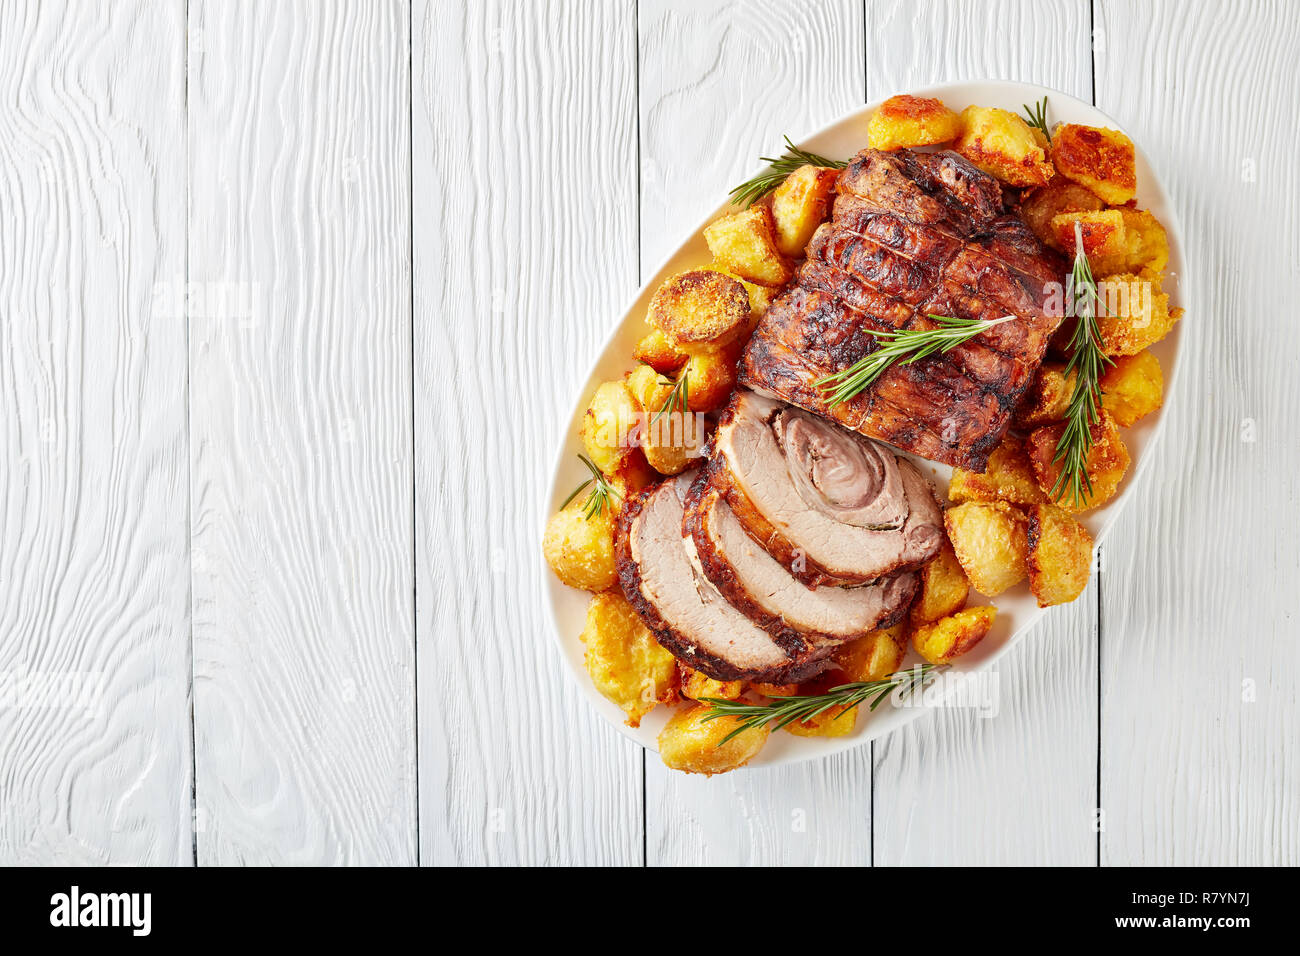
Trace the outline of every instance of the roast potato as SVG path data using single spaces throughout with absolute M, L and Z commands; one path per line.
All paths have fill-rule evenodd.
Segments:
M 1028 125 L 1020 116 L 1002 109 L 969 106 L 960 115 L 962 130 L 953 148 L 978 168 L 1000 180 L 1019 187 L 1046 185 L 1051 179 L 1055 171 L 1047 153 L 1048 141 L 1041 131 Z
M 989 606 L 977 606 L 967 608 L 933 623 L 920 626 L 912 632 L 913 647 L 926 661 L 937 665 L 946 664 L 970 650 L 986 636 L 996 616 L 996 608 Z
M 650 303 L 648 317 L 651 324 L 659 329 L 677 350 L 688 353 L 720 348 L 731 343 L 747 332 L 750 326 L 750 298 L 741 283 L 724 273 L 708 269 L 695 269 L 672 276 L 659 287 Z
M 693 354 L 678 375 L 687 377 L 687 395 L 690 410 L 696 412 L 711 411 L 725 404 L 736 382 L 737 374 L 735 362 L 725 351 Z
M 1079 222 L 1084 248 L 1092 271 L 1098 278 L 1124 273 L 1136 273 L 1147 279 L 1158 279 L 1168 263 L 1168 239 L 1163 226 L 1147 211 L 1122 208 L 1090 212 L 1064 212 L 1052 218 L 1051 227 L 1055 234 L 1055 246 L 1071 254 L 1076 252 L 1074 222 Z
M 546 560 L 559 579 L 568 586 L 593 591 L 602 591 L 613 586 L 616 580 L 614 549 L 614 528 L 615 508 L 607 507 L 588 519 L 583 514 L 584 491 L 549 520 L 544 536 L 543 547 Z
M 707 705 L 697 704 L 681 708 L 670 718 L 658 737 L 659 750 L 662 760 L 669 768 L 689 773 L 718 774 L 743 766 L 759 752 L 769 735 L 767 727 L 748 728 L 726 743 L 722 743 L 723 738 L 736 729 L 740 723 L 735 717 L 723 716 L 708 721 L 702 720 L 711 711 Z
M 923 567 L 920 572 L 921 590 L 910 611 L 910 620 L 914 626 L 927 624 L 954 613 L 965 606 L 969 593 L 970 585 L 967 576 L 958 560 L 950 542 L 945 541 L 938 555 Z
M 1060 124 L 1055 128 L 1051 143 L 1051 156 L 1056 168 L 1063 176 L 1084 186 L 1110 205 L 1123 205 L 1134 198 L 1136 191 L 1135 151 L 1132 141 L 1122 133 L 1115 130 L 1072 124 Z
M 1115 418 L 1103 407 L 1098 420 L 1090 429 L 1093 442 L 1085 469 L 1092 487 L 1091 494 L 1084 488 L 1084 499 L 1081 503 L 1074 500 L 1068 487 L 1055 503 L 1068 512 L 1075 513 L 1095 507 L 1110 499 L 1115 493 L 1130 462 L 1130 457 L 1119 433 Z M 1053 461 L 1059 440 L 1065 428 L 1065 423 L 1040 427 L 1031 433 L 1027 442 L 1028 453 L 1040 487 L 1049 499 L 1053 499 L 1053 489 L 1062 470 L 1062 463 Z
M 629 374 L 625 383 L 642 411 L 636 436 L 649 464 L 661 474 L 670 475 L 681 473 L 701 453 L 705 439 L 703 426 L 698 416 L 689 412 L 683 415 L 677 407 L 669 413 L 661 414 L 674 387 L 674 382 L 663 377 L 648 365 L 640 365 Z
M 889 628 L 874 630 L 863 637 L 843 644 L 833 652 L 837 683 L 866 682 L 881 680 L 898 671 L 904 656 L 904 625 L 899 624 Z
M 1103 396 L 1103 405 L 1120 426 L 1130 426 L 1146 415 L 1160 408 L 1163 401 L 1163 375 L 1158 360 L 1150 351 L 1142 351 L 1135 355 L 1120 357 L 1107 370 L 1100 380 Z
M 1165 337 L 1183 314 L 1183 309 L 1169 310 L 1169 297 L 1161 289 L 1160 282 L 1125 272 L 1098 280 L 1097 324 L 1104 352 L 1111 357 L 1134 355 Z
M 615 473 L 628 458 L 635 447 L 635 442 L 629 437 L 638 423 L 640 409 L 623 381 L 612 381 L 601 384 L 595 391 L 583 418 L 582 439 L 587 456 L 607 476 Z
M 1046 185 L 1029 191 L 1021 201 L 1020 211 L 1023 218 L 1038 238 L 1051 247 L 1061 249 L 1051 221 L 1060 214 L 1099 211 L 1105 206 L 1091 191 L 1082 186 L 1058 176 Z
M 712 698 L 731 700 L 738 699 L 745 689 L 744 681 L 719 681 L 678 662 L 681 696 L 696 701 Z
M 778 250 L 775 225 L 771 210 L 764 204 L 754 204 L 744 211 L 724 216 L 705 227 L 703 234 L 712 256 L 725 270 L 753 283 L 768 286 L 782 286 L 792 277 L 792 266 Z
M 812 234 L 827 217 L 839 173 L 837 169 L 806 165 L 793 171 L 773 192 L 771 198 L 771 211 L 774 223 L 777 250 L 783 255 L 792 258 L 801 258 Z
M 891 97 L 882 103 L 873 113 L 868 124 L 868 144 L 871 148 L 886 151 L 951 142 L 961 134 L 961 118 L 938 99 L 912 96 L 904 94 Z
M 1026 518 L 1020 510 L 1004 502 L 972 502 L 950 507 L 945 513 L 945 526 L 955 554 L 973 587 L 985 596 L 995 596 L 1026 577 Z
M 782 728 L 793 735 L 803 737 L 840 737 L 851 733 L 856 724 L 857 708 L 834 706 L 806 720 L 795 721 Z M 797 691 L 798 695 L 815 696 L 825 694 L 832 688 L 848 682 L 838 670 L 832 670 L 810 681 L 800 684 Z
M 661 374 L 670 375 L 675 373 L 686 363 L 688 356 L 677 348 L 667 336 L 658 328 L 654 328 L 639 341 L 633 353 L 635 359 L 651 367 Z
M 1024 393 L 1016 410 L 1014 420 L 1017 427 L 1026 428 L 1058 422 L 1065 418 L 1077 375 L 1072 372 L 1066 376 L 1064 363 L 1044 362 L 1034 380 Z
M 595 594 L 588 608 L 586 624 L 580 636 L 585 646 L 585 666 L 596 688 L 625 712 L 627 725 L 634 727 L 639 726 L 641 718 L 660 702 L 669 702 L 676 698 L 677 660 L 659 644 L 620 592 L 611 590 Z
M 1002 500 L 1015 504 L 1026 505 L 1047 501 L 1038 485 L 1022 439 L 1012 434 L 1007 434 L 1000 445 L 989 455 L 986 471 L 982 474 L 957 467 L 953 470 L 948 493 L 952 502 Z
M 1030 587 L 1040 607 L 1071 602 L 1083 592 L 1089 578 L 1093 552 L 1093 539 L 1086 529 L 1068 513 L 1053 504 L 1041 504 L 1029 509 L 1027 535 L 1027 562 Z
M 750 308 L 750 319 L 748 332 L 752 332 L 758 321 L 766 312 L 771 303 L 780 292 L 779 288 L 756 284 L 730 272 L 715 260 L 710 267 L 729 276 L 742 284 L 749 296 Z

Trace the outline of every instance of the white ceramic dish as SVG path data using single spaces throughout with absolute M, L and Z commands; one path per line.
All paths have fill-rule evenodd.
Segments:
M 581 451 L 580 426 L 589 397 L 599 383 L 619 377 L 633 367 L 632 349 L 649 328 L 644 318 L 649 300 L 664 279 L 677 272 L 706 265 L 711 259 L 701 234 L 704 225 L 733 208 L 724 203 L 704 221 L 691 227 L 677 251 L 650 278 L 613 330 L 588 378 L 575 397 L 570 418 L 563 431 L 543 522 L 587 474 L 576 456 Z M 597 693 L 583 667 L 583 646 L 579 639 L 590 595 L 562 585 L 543 563 L 557 644 L 579 688 L 606 720 L 637 742 L 655 751 L 656 738 L 672 709 L 658 706 L 636 729 L 625 725 L 622 711 Z M 1121 129 L 1119 124 L 1089 104 L 1049 88 L 1015 82 L 989 81 L 945 85 L 907 92 L 938 97 L 957 112 L 969 105 L 996 106 L 1020 113 L 1023 105 L 1049 97 L 1049 122 L 1070 122 Z M 838 738 L 803 738 L 784 733 L 774 734 L 748 767 L 772 766 L 823 757 L 859 745 L 893 731 L 925 712 L 926 707 L 882 705 L 874 714 L 862 707 L 854 733 Z M 1035 622 L 1056 609 L 1039 609 L 1025 582 L 987 602 L 972 591 L 972 603 L 995 603 L 999 611 L 993 630 L 972 652 L 958 659 L 951 670 L 962 673 L 985 671 L 1017 642 L 1029 638 Z M 1125 131 L 1137 145 L 1138 206 L 1150 210 L 1169 231 L 1170 257 L 1164 289 L 1170 296 L 1170 307 L 1188 307 L 1188 290 L 1183 279 L 1180 228 L 1174 209 L 1143 152 L 1141 130 Z M 1099 544 L 1117 519 L 1134 483 L 1140 480 L 1164 415 L 1164 408 L 1123 432 L 1133 462 L 1115 499 L 1082 518 Z M 877 103 L 851 113 L 818 133 L 794 142 L 820 155 L 848 158 L 866 146 L 866 124 Z M 1164 372 L 1166 396 L 1172 393 L 1181 323 L 1153 349 Z M 941 496 L 946 489 L 950 468 L 914 459 L 933 480 Z M 920 659 L 909 653 L 908 666 Z

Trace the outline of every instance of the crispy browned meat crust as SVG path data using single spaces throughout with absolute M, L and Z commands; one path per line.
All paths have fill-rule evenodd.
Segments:
M 1067 264 L 1038 240 L 1025 223 L 1005 210 L 999 183 L 954 154 L 864 151 L 842 173 L 831 221 L 816 231 L 792 287 L 771 306 L 746 348 L 740 367 L 740 382 L 822 415 L 847 427 L 927 458 L 982 472 L 1010 422 L 1012 409 L 1040 363 L 1061 317 L 1052 314 L 1051 284 L 1063 282 Z M 946 354 L 889 368 L 871 387 L 842 405 L 829 406 L 816 382 L 849 367 L 879 346 L 871 331 L 934 327 L 930 314 L 979 319 L 1017 316 Z
M 627 498 L 618 519 L 615 536 L 616 562 L 620 586 L 625 597 L 661 645 L 676 657 L 717 681 L 754 680 L 771 683 L 796 683 L 811 678 L 829 667 L 830 646 L 815 648 L 791 629 L 788 637 L 797 642 L 803 650 L 793 655 L 789 665 L 759 672 L 737 666 L 723 658 L 710 654 L 676 630 L 673 625 L 663 619 L 654 605 L 647 599 L 642 591 L 640 569 L 631 554 L 630 532 L 646 501 L 661 485 L 653 485 Z

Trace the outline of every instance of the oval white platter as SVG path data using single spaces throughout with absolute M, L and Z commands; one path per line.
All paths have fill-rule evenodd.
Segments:
M 690 231 L 679 248 L 649 279 L 611 333 L 587 380 L 578 391 L 563 433 L 542 524 L 587 475 L 577 456 L 582 450 L 580 427 L 591 393 L 601 382 L 619 378 L 636 365 L 631 355 L 636 342 L 650 330 L 644 318 L 650 298 L 666 278 L 685 269 L 707 266 L 712 259 L 702 237 L 703 226 L 735 208 L 724 204 Z M 648 749 L 657 750 L 657 736 L 673 708 L 656 707 L 636 729 L 625 725 L 622 711 L 597 692 L 585 671 L 580 635 L 591 595 L 562 585 L 542 560 L 539 528 L 537 552 L 542 563 L 558 646 L 577 685 L 605 720 Z M 1067 122 L 1121 129 L 1118 123 L 1091 105 L 1047 87 L 1006 81 L 980 81 L 896 91 L 938 97 L 957 112 L 969 105 L 996 106 L 1021 114 L 1022 106 L 1049 97 L 1049 123 Z M 774 766 L 822 757 L 866 743 L 901 727 L 927 711 L 921 706 L 892 706 L 886 701 L 875 713 L 861 707 L 854 732 L 840 738 L 798 737 L 783 732 L 774 734 L 747 767 Z M 973 650 L 956 661 L 951 670 L 957 673 L 985 671 L 1015 644 L 1029 637 L 1035 623 L 1056 609 L 1040 609 L 1024 582 L 989 601 L 971 591 L 971 603 L 993 603 L 999 611 L 991 633 Z M 1137 206 L 1151 211 L 1167 229 L 1170 248 L 1168 271 L 1163 288 L 1170 297 L 1170 308 L 1187 307 L 1178 217 L 1141 148 L 1141 131 L 1124 130 L 1136 144 Z M 1122 432 L 1133 461 L 1117 494 L 1108 504 L 1084 515 L 1081 519 L 1100 544 L 1120 513 L 1149 456 L 1147 450 L 1158 435 L 1164 412 L 1163 408 Z M 851 113 L 817 133 L 794 142 L 818 154 L 847 160 L 866 146 L 867 119 L 878 104 L 872 104 Z M 1164 373 L 1166 399 L 1174 390 L 1180 322 L 1166 338 L 1152 347 Z M 949 467 L 913 458 L 944 498 L 950 472 Z M 938 694 L 930 694 L 926 704 L 943 702 Z M 920 661 L 910 650 L 905 667 Z

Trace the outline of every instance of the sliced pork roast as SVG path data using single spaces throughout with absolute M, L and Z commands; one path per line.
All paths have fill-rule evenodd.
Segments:
M 684 501 L 694 476 L 688 473 L 629 497 L 620 515 L 616 541 L 619 576 L 623 593 L 662 645 L 683 662 L 716 680 L 750 680 L 777 683 L 798 682 L 824 670 L 833 644 L 812 642 L 789 627 L 773 633 L 760 627 L 730 604 L 705 576 L 691 536 L 683 536 Z
M 852 588 L 833 587 L 811 588 L 794 577 L 789 570 L 764 550 L 747 532 L 726 502 L 723 489 L 712 479 L 720 469 L 713 464 L 702 471 L 691 487 L 685 502 L 684 530 L 691 536 L 704 574 L 730 604 L 779 640 L 790 628 L 812 643 L 835 645 L 864 636 L 873 629 L 893 625 L 907 610 L 916 592 L 919 578 L 915 572 L 892 573 L 874 583 Z M 865 501 L 854 512 L 873 516 L 878 510 Z M 898 496 L 905 501 L 899 483 Z
M 898 457 L 887 447 L 797 408 L 743 389 L 736 391 L 717 428 L 710 466 L 710 481 L 724 497 L 735 518 L 764 549 L 802 583 L 814 587 L 863 585 L 894 573 L 917 569 L 938 554 L 943 538 L 941 509 L 929 484 L 911 463 Z

